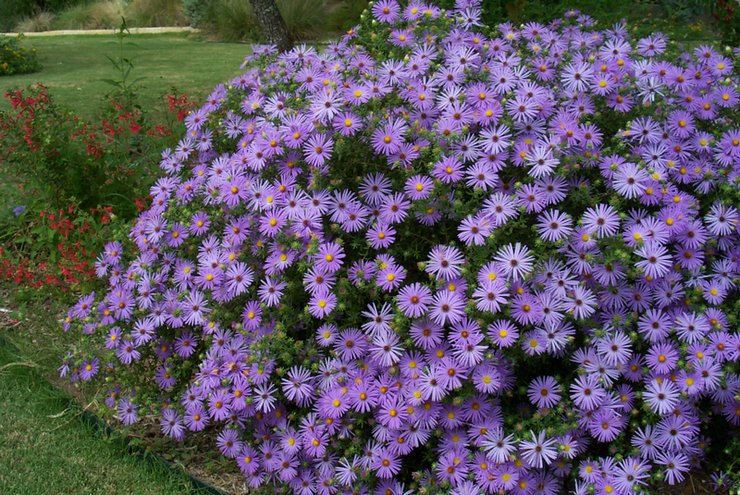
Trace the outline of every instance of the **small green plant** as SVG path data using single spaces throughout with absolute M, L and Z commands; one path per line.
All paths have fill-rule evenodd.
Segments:
M 114 68 L 117 75 L 116 78 L 107 78 L 102 80 L 115 88 L 115 92 L 114 97 L 124 102 L 126 107 L 130 107 L 134 106 L 134 102 L 136 90 L 138 83 L 142 81 L 144 77 L 131 78 L 131 72 L 134 68 L 134 60 L 126 55 L 126 46 L 135 46 L 135 44 L 125 39 L 131 34 L 126 21 L 125 17 L 121 17 L 121 22 L 116 29 L 115 35 L 118 41 L 118 54 L 115 58 L 108 55 L 105 56 L 111 63 Z
M 38 61 L 37 53 L 35 48 L 28 49 L 22 46 L 23 35 L 19 34 L 17 37 L 0 36 L 0 76 L 30 73 L 35 72 L 41 69 L 41 65 Z

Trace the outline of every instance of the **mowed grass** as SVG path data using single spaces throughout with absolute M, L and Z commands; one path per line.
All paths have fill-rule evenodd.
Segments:
M 79 406 L 45 380 L 26 358 L 16 355 L 0 336 L 0 493 L 4 495 L 115 495 L 119 494 L 164 495 L 196 494 L 184 473 L 171 471 L 154 462 L 128 454 L 120 442 L 107 439 L 82 420 Z
M 241 73 L 239 67 L 244 58 L 250 51 L 250 45 L 241 43 L 223 43 L 199 41 L 190 34 L 140 34 L 127 36 L 124 42 L 124 56 L 132 60 L 135 66 L 130 75 L 130 79 L 145 78 L 138 83 L 138 101 L 145 109 L 164 105 L 163 96 L 174 88 L 181 93 L 185 93 L 196 102 L 202 102 L 217 83 L 224 82 Z M 106 35 L 72 35 L 25 38 L 24 45 L 36 48 L 43 67 L 38 73 L 0 77 L 0 89 L 3 93 L 10 88 L 23 87 L 40 82 L 47 86 L 56 101 L 86 118 L 92 118 L 105 104 L 105 98 L 114 88 L 102 79 L 115 79 L 120 76 L 106 57 L 118 58 L 119 54 L 119 44 L 114 34 Z M 0 109 L 9 109 L 9 103 L 3 99 Z

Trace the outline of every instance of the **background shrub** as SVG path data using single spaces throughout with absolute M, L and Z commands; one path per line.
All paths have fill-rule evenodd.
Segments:
M 38 60 L 37 52 L 35 48 L 27 49 L 22 44 L 22 34 L 15 37 L 0 36 L 0 76 L 7 75 L 22 74 L 34 72 L 40 70 L 41 66 Z

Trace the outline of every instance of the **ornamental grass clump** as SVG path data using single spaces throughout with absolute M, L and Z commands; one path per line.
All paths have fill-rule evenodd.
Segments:
M 139 216 L 127 242 L 109 242 L 95 266 L 109 287 L 84 297 L 70 310 L 64 327 L 86 335 L 61 368 L 73 381 L 104 380 L 110 389 L 107 405 L 125 425 L 156 416 L 164 433 L 180 441 L 191 432 L 208 431 L 220 451 L 239 465 L 248 486 L 297 494 L 406 493 L 624 494 L 644 490 L 657 479 L 674 485 L 714 453 L 713 468 L 728 467 L 737 450 L 740 339 L 738 333 L 740 131 L 737 127 L 737 81 L 731 59 L 707 45 L 682 54 L 661 34 L 633 41 L 625 24 L 599 31 L 588 16 L 572 12 L 552 24 L 480 26 L 477 0 L 458 0 L 453 12 L 423 2 L 375 2 L 359 26 L 321 52 L 302 45 L 282 54 L 267 46 L 247 57 L 244 74 L 216 88 L 202 107 L 185 118 L 187 133 L 176 148 L 162 153 L 163 176 L 151 190 L 152 206 Z M 726 474 L 715 476 L 717 486 L 728 486 Z

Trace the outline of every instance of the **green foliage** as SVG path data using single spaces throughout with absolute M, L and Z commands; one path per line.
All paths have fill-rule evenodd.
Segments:
M 201 25 L 208 31 L 213 34 L 221 40 L 231 41 L 242 40 L 256 40 L 261 38 L 261 32 L 253 12 L 247 0 L 212 0 L 208 5 Z
M 85 3 L 74 6 L 59 13 L 55 18 L 52 25 L 54 29 L 87 29 L 112 28 L 118 24 L 122 16 L 126 15 L 123 2 L 114 0 L 105 0 L 92 3 Z
M 0 3 L 0 32 L 12 30 L 15 25 L 24 18 L 32 17 L 41 12 L 58 12 L 77 4 L 85 2 L 85 0 L 2 0 Z
M 254 13 L 248 0 L 208 0 L 204 1 L 192 1 L 194 11 L 198 17 L 198 26 L 204 28 L 219 39 L 233 41 L 238 40 L 263 41 L 262 33 Z M 300 2 L 292 0 L 277 0 L 276 3 L 293 39 L 298 40 L 312 39 L 334 30 L 338 21 L 344 22 L 340 17 L 337 21 L 337 13 L 343 10 L 340 2 L 331 2 L 327 0 L 305 0 Z M 355 15 L 351 26 L 358 21 L 361 8 L 349 6 L 352 10 L 344 10 Z
M 0 36 L 0 76 L 31 73 L 40 70 L 41 66 L 38 60 L 37 53 L 35 48 L 27 49 L 21 45 L 22 35 L 15 37 Z
M 115 98 L 120 101 L 129 109 L 133 106 L 132 101 L 135 96 L 136 86 L 144 77 L 131 78 L 131 72 L 134 67 L 133 59 L 126 55 L 126 47 L 133 45 L 130 41 L 127 43 L 126 39 L 130 34 L 126 20 L 122 16 L 121 21 L 115 33 L 118 43 L 118 56 L 114 58 L 108 55 L 105 57 L 111 62 L 117 77 L 114 79 L 103 79 L 103 81 L 113 86 L 116 91 Z
M 129 217 L 136 212 L 132 199 L 145 192 L 151 182 L 162 145 L 168 144 L 143 132 L 149 124 L 146 115 L 136 109 L 132 93 L 125 102 L 111 100 L 100 122 L 87 122 L 57 104 L 44 87 L 39 85 L 25 91 L 13 90 L 8 98 L 15 99 L 13 111 L 0 113 L 0 129 L 4 130 L 0 137 L 0 160 L 6 161 L 15 176 L 23 179 L 40 194 L 51 208 L 63 208 L 70 204 L 78 205 L 84 209 L 110 205 L 120 215 Z
M 722 35 L 722 42 L 731 47 L 736 47 L 740 45 L 740 4 L 735 0 L 718 0 L 712 3 L 712 15 Z
M 130 25 L 139 27 L 146 26 L 184 26 L 188 24 L 181 0 L 130 0 L 125 10 L 125 15 L 130 21 Z
M 212 0 L 183 0 L 183 5 L 184 13 L 191 26 L 196 27 L 201 27 L 206 19 L 208 10 Z

